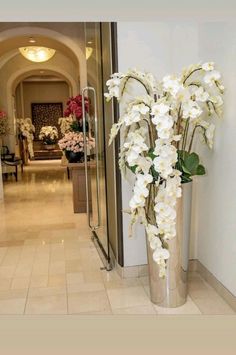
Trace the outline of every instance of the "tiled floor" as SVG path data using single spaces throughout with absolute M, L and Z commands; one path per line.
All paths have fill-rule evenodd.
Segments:
M 86 225 L 86 216 L 82 214 L 74 214 L 72 208 L 72 193 L 71 184 L 67 179 L 65 170 L 60 167 L 59 161 L 48 162 L 34 162 L 25 169 L 23 179 L 15 183 L 13 179 L 9 179 L 4 185 L 5 201 L 0 207 L 0 314 L 155 314 L 159 315 L 168 314 L 234 314 L 233 310 L 227 305 L 209 285 L 205 283 L 197 273 L 190 273 L 189 282 L 189 295 L 187 303 L 183 306 L 175 309 L 167 309 L 155 306 L 149 300 L 148 277 L 121 279 L 115 270 L 108 272 L 99 269 L 102 265 L 95 248 L 90 239 L 90 233 Z

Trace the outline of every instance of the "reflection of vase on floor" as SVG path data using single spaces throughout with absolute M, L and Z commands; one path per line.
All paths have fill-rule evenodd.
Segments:
M 182 197 L 177 200 L 177 204 L 176 233 L 176 237 L 168 241 L 170 256 L 167 262 L 167 270 L 165 278 L 159 278 L 159 266 L 153 259 L 153 251 L 150 247 L 150 244 L 147 240 L 147 247 L 149 268 L 150 290 L 151 301 L 160 306 L 174 308 L 183 305 L 187 299 L 187 277 L 189 253 L 190 227 L 191 225 L 191 211 L 192 189 L 192 183 L 182 184 Z

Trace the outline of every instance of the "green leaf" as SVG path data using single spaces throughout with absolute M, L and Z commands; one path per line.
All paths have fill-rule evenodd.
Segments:
M 184 160 L 184 164 L 186 168 L 191 174 L 191 175 L 195 175 L 196 173 L 197 168 L 199 164 L 199 158 L 197 154 L 193 152 L 194 153 L 189 154 Z
M 154 153 L 154 149 L 150 149 L 148 152 L 147 156 L 151 158 L 153 161 L 156 157 L 156 155 Z
M 182 175 L 181 178 L 181 182 L 183 183 L 187 183 L 192 181 L 191 177 L 184 175 Z
M 199 164 L 196 170 L 196 175 L 204 175 L 206 173 L 205 168 L 203 165 Z
M 130 166 L 128 164 L 129 169 L 135 174 L 137 166 L 138 165 Z

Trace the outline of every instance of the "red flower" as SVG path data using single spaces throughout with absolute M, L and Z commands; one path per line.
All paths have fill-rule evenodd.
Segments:
M 67 117 L 70 115 L 74 115 L 78 118 L 81 118 L 82 116 L 82 95 L 77 95 L 77 96 L 69 98 L 69 99 L 67 102 L 67 107 L 64 113 L 64 116 Z M 85 111 L 88 112 L 89 110 L 89 102 L 88 98 L 85 98 Z
M 6 116 L 6 112 L 2 111 L 0 111 L 0 118 L 5 118 Z

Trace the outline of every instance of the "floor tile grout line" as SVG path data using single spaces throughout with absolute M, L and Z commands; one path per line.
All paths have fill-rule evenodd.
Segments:
M 29 280 L 28 288 L 25 300 L 25 304 L 23 314 L 24 316 L 26 313 L 25 314 L 26 310 L 26 309 L 29 297 L 28 298 L 29 294 L 29 293 L 31 281 L 33 271 L 33 267 L 34 263 L 33 261 L 30 275 Z M 35 257 L 37 247 L 36 249 L 35 247 L 34 256 Z

